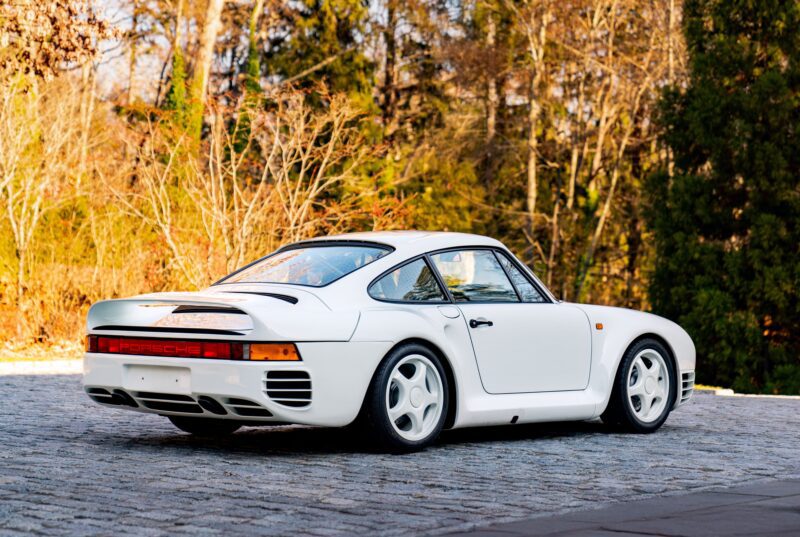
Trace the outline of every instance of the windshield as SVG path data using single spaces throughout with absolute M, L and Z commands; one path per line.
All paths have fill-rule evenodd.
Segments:
M 368 245 L 329 245 L 319 244 L 280 251 L 255 263 L 248 267 L 225 278 L 220 283 L 284 283 L 319 287 L 324 286 L 388 254 L 390 250 L 384 247 Z

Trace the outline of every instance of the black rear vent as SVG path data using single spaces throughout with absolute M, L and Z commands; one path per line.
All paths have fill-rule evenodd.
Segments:
M 142 401 L 142 405 L 146 408 L 159 411 L 186 413 L 195 414 L 202 414 L 203 410 L 197 403 L 181 403 L 161 401 L 155 401 L 148 400 Z
M 102 388 L 87 388 L 86 391 L 90 398 L 96 402 L 104 404 L 122 406 L 138 407 L 138 405 L 132 397 L 125 391 L 117 389 L 112 392 Z
M 178 313 L 211 313 L 234 314 L 246 315 L 246 313 L 238 309 L 219 306 L 186 305 L 180 305 L 172 311 L 173 314 Z
M 198 397 L 197 401 L 200 406 L 207 411 L 217 415 L 226 415 L 227 412 L 223 406 L 216 400 L 208 396 L 203 395 Z
M 146 408 L 154 410 L 195 414 L 203 414 L 203 409 L 197 403 L 193 397 L 181 394 L 160 393 L 154 392 L 136 392 L 136 399 Z
M 266 372 L 265 387 L 267 396 L 275 402 L 288 407 L 305 407 L 311 404 L 312 392 L 312 386 L 309 373 L 305 371 L 270 371 Z
M 235 414 L 242 416 L 255 417 L 271 417 L 272 415 L 269 411 L 256 402 L 239 398 L 227 398 L 226 403 L 227 407 Z
M 237 415 L 251 417 L 271 417 L 272 415 L 268 410 L 264 408 L 246 407 L 235 407 L 234 411 Z
M 86 391 L 91 399 L 98 403 L 116 405 L 122 405 L 125 403 L 121 399 L 115 396 L 107 390 L 100 388 L 87 388 Z
M 140 407 L 159 412 L 181 413 L 195 415 L 216 416 L 235 415 L 252 418 L 272 418 L 273 414 L 259 403 L 251 400 L 240 398 L 219 398 L 206 395 L 199 395 L 195 397 L 183 394 L 152 392 L 133 392 L 129 393 L 123 390 L 97 387 L 86 387 L 86 394 L 96 402 L 109 405 Z M 299 405 L 285 402 L 288 406 L 306 406 L 310 397 L 310 389 L 301 394 L 307 400 Z M 311 382 L 304 380 L 310 386 Z
M 152 399 L 168 401 L 183 401 L 194 402 L 194 400 L 191 396 L 176 394 L 161 393 L 149 392 L 137 392 L 136 396 L 141 399 Z
M 227 402 L 231 405 L 238 406 L 251 406 L 256 407 L 261 406 L 256 403 L 252 401 L 247 400 L 238 398 L 228 398 Z

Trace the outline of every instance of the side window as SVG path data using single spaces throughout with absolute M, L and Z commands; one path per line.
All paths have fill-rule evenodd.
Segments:
M 369 295 L 376 299 L 383 300 L 426 302 L 443 302 L 447 300 L 434 275 L 423 259 L 418 259 L 395 270 L 383 277 L 368 288 Z
M 507 276 L 493 253 L 488 250 L 465 250 L 440 253 L 431 256 L 434 264 L 442 276 L 446 285 L 457 302 L 519 302 L 517 295 Z
M 536 303 L 547 302 L 541 294 L 528 279 L 507 256 L 507 255 L 501 252 L 497 252 L 500 261 L 510 277 L 520 295 L 522 302 Z

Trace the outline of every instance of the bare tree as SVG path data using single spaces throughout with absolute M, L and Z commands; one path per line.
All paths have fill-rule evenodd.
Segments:
M 185 137 L 176 142 L 157 124 L 150 125 L 147 143 L 139 149 L 140 162 L 147 163 L 141 168 L 139 186 L 134 192 L 114 191 L 130 214 L 147 223 L 164 241 L 174 268 L 183 281 L 195 287 L 206 285 L 216 275 L 233 270 L 248 259 L 283 244 L 312 236 L 322 228 L 327 214 L 324 195 L 337 185 L 351 178 L 363 160 L 372 150 L 364 144 L 356 122 L 360 114 L 343 95 L 329 97 L 324 110 L 315 110 L 306 103 L 304 94 L 284 89 L 270 96 L 276 108 L 270 112 L 256 111 L 249 115 L 248 146 L 235 150 L 241 138 L 236 125 L 232 132 L 226 127 L 222 108 L 215 113 L 203 158 L 186 161 L 180 158 L 189 140 Z M 262 171 L 255 178 L 247 172 L 254 167 Z M 258 159 L 252 163 L 252 148 L 258 148 Z
M 57 202 L 67 182 L 73 177 L 72 167 L 79 163 L 81 151 L 80 120 L 81 94 L 78 86 L 69 84 L 47 85 L 19 76 L 11 83 L 3 85 L 0 94 L 0 201 L 3 205 L 5 219 L 11 231 L 16 259 L 16 297 L 18 305 L 23 305 L 32 247 L 37 229 L 43 214 Z
M 526 206 L 528 221 L 527 237 L 533 247 L 537 245 L 536 236 L 537 201 L 539 185 L 539 140 L 541 125 L 542 104 L 547 98 L 547 90 L 541 86 L 546 76 L 546 51 L 548 43 L 548 29 L 553 17 L 551 0 L 524 1 L 522 6 L 507 1 L 506 4 L 513 14 L 526 40 L 528 60 L 528 120 L 527 151 L 527 185 Z

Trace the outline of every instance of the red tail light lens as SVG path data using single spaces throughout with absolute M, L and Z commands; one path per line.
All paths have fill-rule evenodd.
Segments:
M 244 359 L 244 344 L 236 342 L 202 341 L 190 340 L 160 339 L 102 336 L 87 336 L 87 352 L 95 352 L 113 354 L 196 358 L 202 358 L 240 360 Z

